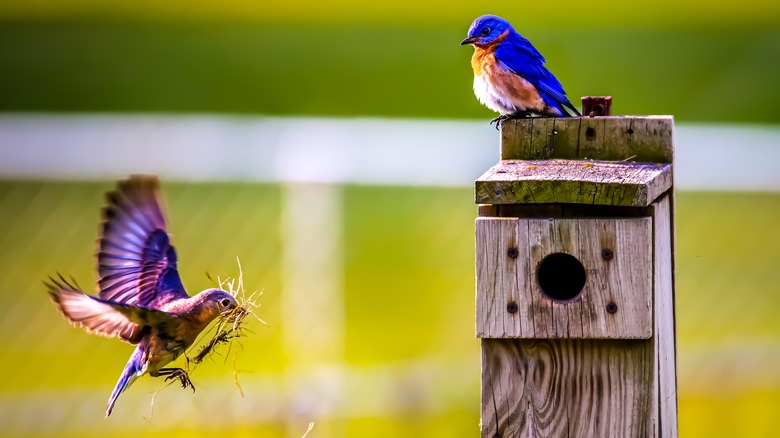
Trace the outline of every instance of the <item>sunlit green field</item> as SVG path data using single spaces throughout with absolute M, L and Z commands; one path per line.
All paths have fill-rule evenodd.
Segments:
M 244 184 L 196 184 L 164 183 L 170 228 L 179 253 L 182 276 L 191 293 L 212 286 L 205 274 L 236 275 L 235 256 L 241 257 L 247 290 L 264 290 L 259 314 L 269 325 L 253 324 L 253 335 L 243 339 L 237 366 L 218 358 L 199 367 L 192 376 L 199 388 L 195 396 L 174 386 L 158 393 L 153 418 L 147 422 L 152 394 L 161 383 L 145 376 L 124 394 L 110 420 L 102 420 L 103 405 L 132 348 L 119 342 L 95 337 L 69 326 L 49 302 L 41 281 L 54 272 L 70 273 L 84 286 L 94 279 L 94 250 L 103 192 L 113 187 L 111 183 L 4 182 L 0 183 L 0 266 L 4 267 L 0 279 L 0 372 L 7 377 L 0 382 L 0 403 L 45 403 L 37 407 L 64 426 L 54 431 L 16 417 L 2 420 L 7 432 L 77 436 L 109 429 L 112 436 L 186 436 L 215 433 L 254 436 L 302 436 L 306 424 L 288 423 L 284 413 L 294 407 L 281 405 L 281 413 L 269 419 L 262 397 L 264 378 L 273 389 L 296 364 L 286 357 L 281 344 L 280 299 L 284 282 L 279 263 L 281 246 L 279 209 L 283 194 L 277 186 Z M 474 336 L 474 284 L 473 221 L 476 214 L 470 189 L 400 188 L 345 186 L 343 190 L 343 240 L 346 341 L 343 367 L 358 374 L 382 368 L 389 377 L 402 372 L 407 364 L 432 365 L 444 383 L 430 394 L 412 391 L 401 405 L 407 408 L 380 413 L 314 418 L 317 436 L 475 436 L 479 426 L 479 348 Z M 780 235 L 775 229 L 780 217 L 780 194 L 680 193 L 678 199 L 677 294 L 680 424 L 684 436 L 777 436 L 780 430 L 772 418 L 780 401 L 780 383 L 775 366 L 780 327 L 775 311 L 780 305 L 775 264 L 780 260 Z M 166 421 L 164 417 L 176 414 L 176 400 L 195 400 L 185 413 L 186 420 Z M 357 393 L 381 394 L 382 381 L 371 381 Z M 229 415 L 243 405 L 258 416 L 245 415 L 232 422 Z M 242 400 L 233 381 L 236 367 L 248 397 Z M 84 423 L 70 424 L 67 416 L 78 414 Z M 233 405 L 208 403 L 227 398 Z M 268 400 L 270 407 L 283 401 Z

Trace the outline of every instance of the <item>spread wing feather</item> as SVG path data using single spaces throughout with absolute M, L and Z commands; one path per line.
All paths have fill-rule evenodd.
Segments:
M 159 201 L 159 185 L 157 179 L 151 176 L 131 176 L 128 180 L 120 182 L 118 190 L 107 193 L 107 206 L 103 211 L 102 235 L 99 243 L 98 264 L 100 299 L 110 302 L 157 309 L 166 302 L 180 298 L 189 298 L 178 275 L 176 252 L 170 242 L 164 218 Z
M 147 326 L 164 321 L 169 321 L 176 317 L 171 314 L 155 310 L 124 304 L 115 303 L 85 294 L 81 289 L 61 277 L 57 279 L 50 278 L 50 283 L 45 283 L 52 299 L 63 314 L 75 325 L 85 328 L 88 332 L 112 338 L 117 337 L 132 344 L 138 343 L 144 335 Z

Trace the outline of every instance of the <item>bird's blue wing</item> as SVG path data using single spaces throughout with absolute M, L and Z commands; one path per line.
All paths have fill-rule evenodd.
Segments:
M 562 85 L 558 80 L 544 65 L 545 59 L 537 49 L 525 38 L 518 34 L 501 42 L 496 49 L 495 54 L 497 60 L 507 68 L 528 81 L 537 88 L 543 99 L 550 105 L 559 108 L 563 114 L 563 106 L 567 107 L 579 116 L 579 113 L 566 96 L 566 93 Z
M 107 194 L 108 205 L 104 210 L 104 219 L 98 257 L 99 286 L 101 299 L 118 303 L 153 308 L 173 299 L 188 297 L 181 282 L 177 269 L 176 251 L 170 242 L 158 197 L 159 186 L 156 178 L 149 176 L 133 176 L 128 180 L 120 182 L 119 189 Z

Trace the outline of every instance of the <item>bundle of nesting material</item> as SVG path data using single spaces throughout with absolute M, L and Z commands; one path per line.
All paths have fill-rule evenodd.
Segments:
M 260 306 L 258 300 L 262 295 L 262 291 L 257 291 L 247 294 L 244 287 L 242 267 L 237 257 L 239 273 L 237 278 L 217 278 L 218 287 L 231 293 L 239 303 L 237 307 L 220 315 L 215 321 L 214 325 L 200 339 L 210 339 L 204 344 L 200 341 L 195 343 L 190 351 L 197 350 L 197 354 L 187 357 L 188 364 L 198 365 L 217 352 L 217 347 L 224 344 L 228 344 L 228 352 L 225 358 L 226 362 L 230 354 L 233 341 L 240 342 L 236 340 L 252 333 L 246 328 L 247 318 L 251 316 L 263 324 L 268 325 L 254 313 Z M 243 394 L 237 378 L 238 371 L 236 368 L 236 384 Z M 235 366 L 235 354 L 234 357 L 234 368 Z

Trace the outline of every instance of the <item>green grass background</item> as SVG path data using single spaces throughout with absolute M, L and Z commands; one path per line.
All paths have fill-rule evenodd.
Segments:
M 0 95 L 0 111 L 127 111 L 198 112 L 454 118 L 490 118 L 492 113 L 478 104 L 471 93 L 470 48 L 459 46 L 473 17 L 490 11 L 507 17 L 539 48 L 575 103 L 583 95 L 613 95 L 616 114 L 674 114 L 678 121 L 780 122 L 775 106 L 780 99 L 780 7 L 775 2 L 659 2 L 643 6 L 615 2 L 510 3 L 485 6 L 474 3 L 414 2 L 408 0 L 383 4 L 347 1 L 331 3 L 263 2 L 170 2 L 7 0 L 0 7 Z
M 613 95 L 615 114 L 673 114 L 678 122 L 779 123 L 780 3 L 756 0 L 738 2 L 662 1 L 650 3 L 602 2 L 514 2 L 494 3 L 404 0 L 381 3 L 347 0 L 324 2 L 184 1 L 4 0 L 0 6 L 0 112 L 182 112 L 491 119 L 495 115 L 478 104 L 471 93 L 470 48 L 458 46 L 472 18 L 489 11 L 506 17 L 541 50 L 575 102 L 582 95 Z M 340 425 L 345 436 L 475 436 L 479 417 L 478 341 L 474 339 L 473 221 L 475 214 L 471 190 L 348 186 L 344 188 L 346 320 L 346 362 L 361 368 L 432 356 L 473 367 L 470 381 L 454 381 L 472 394 L 470 407 L 444 400 L 437 414 L 393 413 L 383 418 L 355 418 Z M 736 347 L 731 355 L 700 363 L 703 376 L 721 360 L 745 359 L 768 374 L 747 377 L 760 384 L 734 390 L 730 382 L 745 377 L 727 373 L 716 380 L 693 377 L 679 380 L 680 426 L 683 436 L 780 436 L 780 428 L 774 420 L 780 404 L 780 378 L 767 364 L 780 338 L 777 264 L 780 260 L 780 194 L 682 193 L 678 196 L 677 303 L 679 358 L 687 361 L 700 352 Z M 94 278 L 93 255 L 102 195 L 113 183 L 2 181 L 0 185 L 0 349 L 0 396 L 79 388 L 109 392 L 129 352 L 128 346 L 95 338 L 67 326 L 48 301 L 40 281 L 56 271 L 72 274 L 85 286 Z M 245 361 L 258 373 L 280 373 L 290 365 L 280 341 L 279 187 L 247 184 L 166 184 L 170 224 L 181 259 L 182 276 L 191 292 L 211 286 L 204 273 L 235 274 L 235 256 L 241 257 L 249 290 L 265 289 L 260 315 L 271 324 L 245 340 Z M 148 436 L 208 435 L 208 416 L 194 412 L 192 421 Z M 283 424 L 236 424 L 223 434 L 281 436 L 288 432 Z M 198 372 L 227 380 L 225 390 L 231 390 L 229 367 L 216 364 Z M 764 345 L 768 354 L 740 353 L 740 346 Z M 140 419 L 133 419 L 126 435 L 137 436 Z
M 473 436 L 477 433 L 479 396 L 478 341 L 474 339 L 473 223 L 475 212 L 470 189 L 345 186 L 344 191 L 346 338 L 346 364 L 367 367 L 428 357 L 446 358 L 456 368 L 466 362 L 474 371 L 468 381 L 451 382 L 465 387 L 473 398 L 471 409 L 444 399 L 442 411 L 434 414 L 396 413 L 383 418 L 356 418 L 341 424 L 346 436 Z M 113 187 L 111 183 L 5 182 L 0 183 L 0 211 L 12 213 L 0 215 L 0 264 L 5 272 L 0 278 L 1 373 L 14 378 L 0 380 L 2 394 L 52 388 L 93 388 L 103 402 L 131 349 L 120 342 L 103 340 L 67 326 L 49 301 L 40 280 L 57 271 L 72 274 L 85 286 L 94 278 L 93 253 L 103 192 Z M 721 348 L 735 343 L 778 342 L 776 263 L 780 258 L 780 234 L 756 232 L 772 229 L 780 219 L 780 194 L 681 193 L 678 198 L 677 297 L 678 353 L 681 361 L 691 360 L 692 351 Z M 240 365 L 257 373 L 280 373 L 290 364 L 280 343 L 280 272 L 279 187 L 271 185 L 165 183 L 170 227 L 180 254 L 180 265 L 185 284 L 193 292 L 210 286 L 204 272 L 226 276 L 235 273 L 235 255 L 241 258 L 248 290 L 265 289 L 260 314 L 271 326 L 254 328 L 256 335 L 245 339 Z M 780 401 L 780 388 L 771 385 L 731 390 L 729 373 L 715 381 L 698 379 L 696 374 L 679 381 L 680 427 L 684 436 L 775 436 L 780 431 L 772 415 Z M 235 391 L 231 379 L 232 365 L 218 362 L 198 370 L 198 377 L 209 376 L 224 380 L 224 386 L 202 389 L 197 396 L 207 398 L 216 391 Z M 280 437 L 285 427 L 272 424 L 236 424 L 224 433 L 261 433 Z M 204 421 L 194 418 L 192 423 L 166 432 L 166 436 L 187 436 Z M 131 391 L 153 391 L 157 384 L 140 380 Z M 143 420 L 119 417 L 110 421 L 130 421 L 133 430 L 143 430 Z M 751 376 L 752 381 L 773 380 L 774 374 Z M 702 363 L 702 375 L 720 363 Z M 118 408 L 135 409 L 126 403 Z

